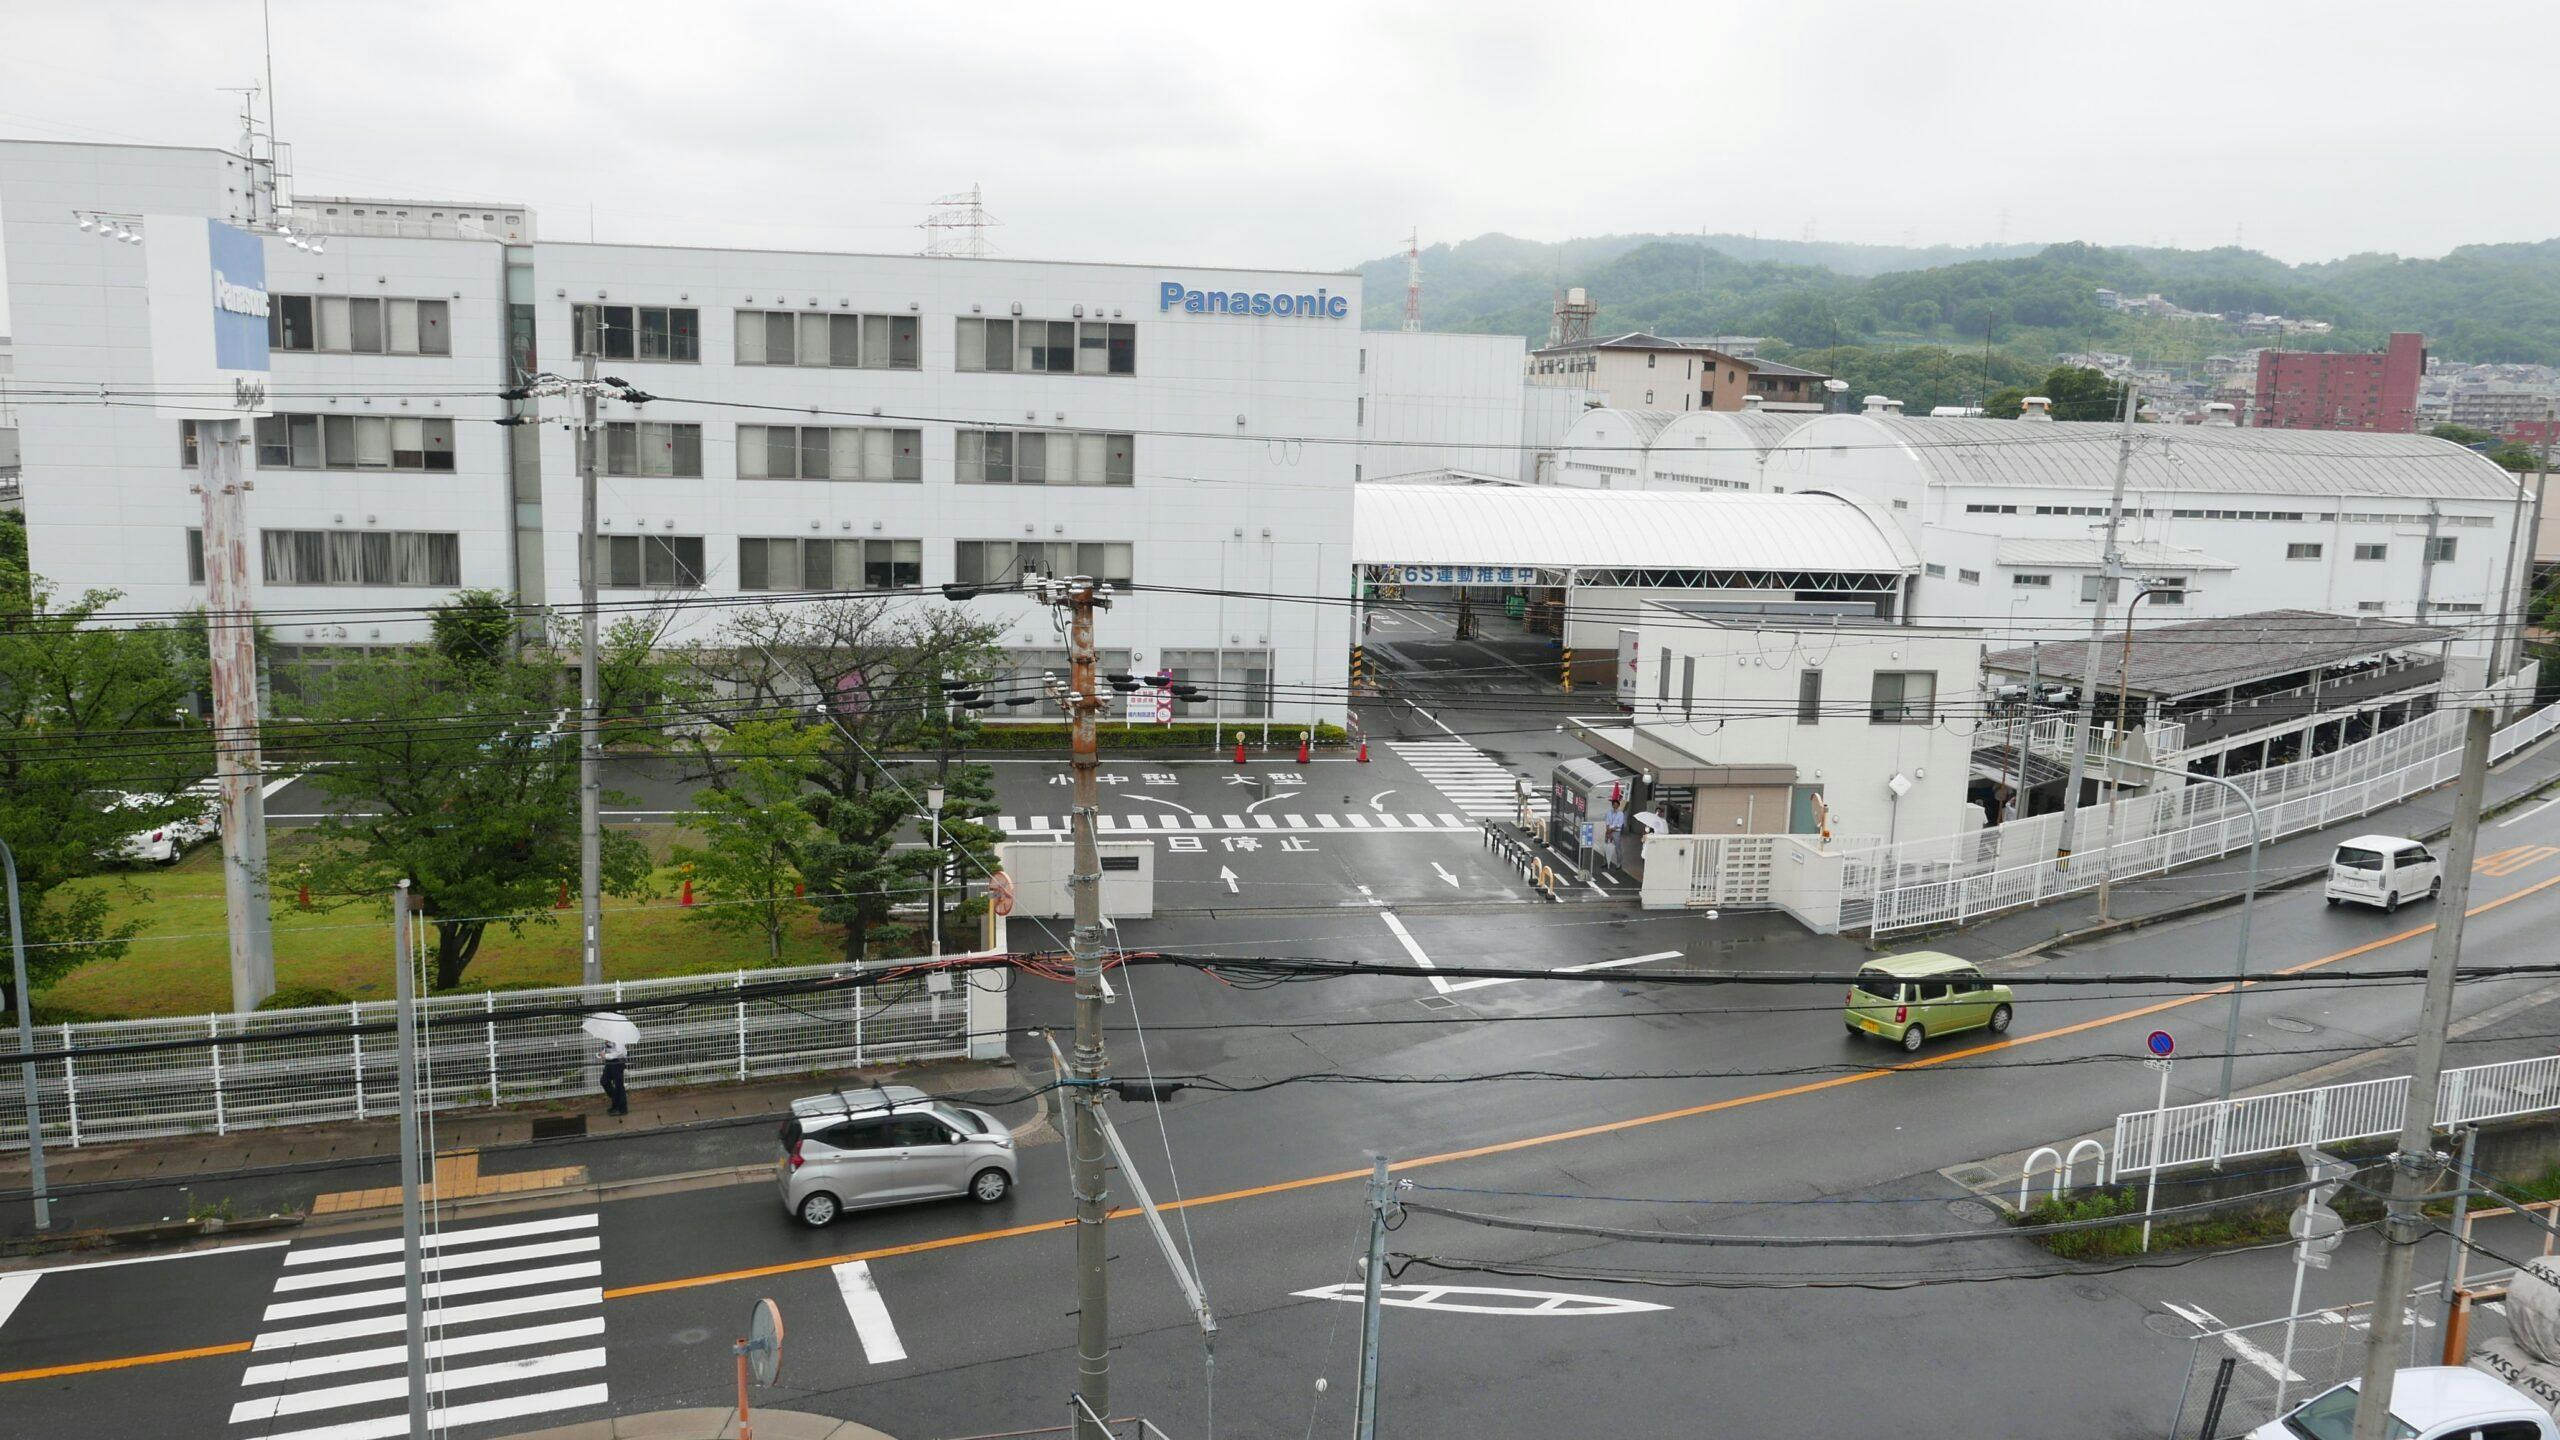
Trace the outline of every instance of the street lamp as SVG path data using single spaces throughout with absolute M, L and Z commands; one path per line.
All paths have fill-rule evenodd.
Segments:
M 930 929 L 932 958 L 938 962 L 942 954 L 940 930 L 941 909 L 940 898 L 940 878 L 943 865 L 942 841 L 939 822 L 946 796 L 945 786 L 937 784 L 927 787 L 925 794 L 927 815 L 931 828 L 931 845 L 933 852 Z
M 2202 781 L 2223 787 L 2239 799 L 2249 815 L 2251 830 L 2247 877 L 2240 919 L 2235 960 L 2237 976 L 2233 984 L 2226 1028 L 2226 1044 L 2221 1066 L 2220 1099 L 2227 1106 L 2232 1094 L 2234 1061 L 2239 1035 L 2242 998 L 2248 979 L 2248 959 L 2254 903 L 2259 885 L 2259 856 L 2263 841 L 2262 818 L 2258 805 L 2245 787 L 2224 777 L 2197 772 L 2185 772 L 2188 782 Z M 2138 761 L 2124 761 L 2134 767 L 2162 773 L 2175 773 L 2162 766 Z
M 2129 700 L 2129 663 L 2136 607 L 2145 599 L 2156 594 L 2186 595 L 2184 584 L 2171 584 L 2155 579 L 2150 581 L 2127 602 L 2124 636 L 2120 647 L 2115 745 L 2117 762 L 2121 765 L 2127 748 Z M 2099 917 L 2102 922 L 2109 918 L 2111 883 L 2115 860 L 2113 849 L 2116 839 L 2121 786 L 2112 770 L 2108 784 L 2109 802 L 2105 855 L 2099 883 Z

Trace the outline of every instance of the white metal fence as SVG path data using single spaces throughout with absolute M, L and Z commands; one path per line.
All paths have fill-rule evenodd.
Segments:
M 2247 807 L 2221 786 L 2190 784 L 2079 810 L 2075 838 L 2082 846 L 2066 865 L 2056 862 L 2061 816 L 2040 815 L 1964 834 L 1878 847 L 1844 857 L 1839 928 L 1885 934 L 1928 926 L 1964 923 L 1988 914 L 2094 888 L 2105 875 L 2120 881 L 2243 850 L 2251 841 Z M 2398 801 L 2451 780 L 2459 767 L 2461 715 L 2439 711 L 2330 753 L 2236 777 L 2260 806 L 2265 840 L 2313 829 Z M 2535 711 L 2497 732 L 2491 758 L 2501 759 L 2560 729 L 2560 703 Z
M 2400 1128 L 2410 1077 L 2398 1076 L 2121 1114 L 2116 1120 L 2112 1150 L 2114 1178 L 2171 1168 L 2393 1134 Z M 2441 1075 L 2435 1124 L 2444 1128 L 2560 1109 L 2560 1056 L 2545 1056 L 2450 1070 Z
M 630 1088 L 744 1080 L 958 1056 L 1003 1028 L 1004 971 L 940 972 L 944 990 L 925 972 L 870 986 L 762 999 L 744 994 L 743 986 L 844 976 L 890 963 L 766 969 L 579 987 L 431 997 L 419 1002 L 420 1088 L 427 1108 L 449 1111 L 579 1094 L 596 1088 L 596 1046 L 572 1015 L 509 1014 L 546 1006 L 610 1004 L 629 1013 L 642 1032 L 626 1064 Z M 47 1144 L 77 1146 L 152 1137 L 374 1118 L 396 1114 L 396 1055 L 392 1036 L 358 1029 L 395 1020 L 394 1002 L 374 1001 L 320 1008 L 40 1027 L 36 1047 L 71 1054 L 38 1062 L 38 1092 Z M 20 1065 L 0 1065 L 0 1148 L 24 1148 L 26 1128 Z M 83 1056 L 84 1051 L 136 1042 L 217 1040 L 136 1054 Z M 259 1037 L 307 1029 L 320 1033 L 273 1039 Z

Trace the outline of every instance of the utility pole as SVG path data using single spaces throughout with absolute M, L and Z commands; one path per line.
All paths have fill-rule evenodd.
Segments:
M 415 1038 L 414 922 L 410 881 L 403 879 L 394 888 L 395 989 L 404 1291 L 404 1323 L 408 1433 L 412 1440 L 428 1440 L 431 1434 L 424 1316 L 420 1139 Z
M 580 451 L 581 523 L 578 565 L 581 610 L 579 774 L 582 955 L 581 984 L 592 987 L 603 983 L 600 943 L 600 826 L 601 822 L 597 570 L 598 451 L 604 443 L 598 427 L 598 400 L 595 349 L 600 348 L 601 336 L 582 362 Z
M 207 622 L 216 773 L 220 791 L 221 832 L 233 1010 L 251 1011 L 275 991 L 260 737 L 255 635 L 245 494 L 252 486 L 241 474 L 242 427 L 237 419 L 197 420 L 204 570 L 207 584 Z
M 2087 646 L 2078 686 L 2079 719 L 2065 790 L 2056 857 L 2057 868 L 2068 869 L 2071 857 L 2076 817 L 2094 723 L 2107 607 L 2124 572 L 2118 538 L 2131 455 L 2135 444 L 2134 417 L 2137 407 L 2137 386 L 2127 381 L 2119 449 L 2104 533 L 2100 587 L 2092 608 Z
M 1391 1197 L 1388 1159 L 1382 1155 L 1375 1158 L 1368 1199 L 1371 1211 L 1368 1244 L 1363 1266 L 1363 1326 L 1360 1339 L 1354 1440 L 1376 1440 L 1379 1350 L 1382 1318 L 1381 1288 Z
M 2040 640 L 2030 640 L 2030 666 L 2022 720 L 2019 731 L 2017 766 L 2017 779 L 2013 792 L 2011 820 L 2026 818 L 2028 757 L 2033 738 L 2033 727 L 2036 716 L 2036 701 L 2040 685 Z
M 2421 583 L 2415 616 L 2416 623 L 2426 624 L 2430 607 L 2432 583 L 2441 519 L 2441 508 L 2438 502 L 2431 499 L 2428 503 L 2425 537 L 2422 553 Z
M 1100 1421 L 1110 1415 L 1106 1221 L 1108 1212 L 1107 1147 L 1098 1106 L 1106 1070 L 1103 1031 L 1101 869 L 1096 837 L 1098 748 L 1096 718 L 1106 703 L 1098 694 L 1093 612 L 1110 604 L 1105 588 L 1086 576 L 1034 582 L 1043 601 L 1069 612 L 1069 684 L 1062 699 L 1072 728 L 1073 927 L 1070 942 L 1075 991 L 1075 1038 L 1069 1081 L 1070 1106 L 1069 1163 L 1075 1205 L 1078 1311 L 1075 1440 L 1113 1440 Z
M 34 1048 L 31 992 L 28 979 L 15 852 L 0 839 L 0 874 L 4 874 L 7 917 L 10 930 L 13 998 L 20 1055 L 32 1055 Z M 36 1066 L 32 1058 L 21 1062 L 22 1093 L 25 1103 L 34 1229 L 41 1232 L 50 1229 L 50 1204 L 44 1168 L 41 1107 Z
M 2406 1298 L 2416 1247 L 2427 1229 L 2420 1210 L 2431 1173 L 2438 1168 L 2431 1144 L 2491 746 L 2496 715 L 2477 695 L 2465 716 L 2464 744 L 2453 825 L 2442 858 L 2442 885 L 2416 1041 L 2416 1064 L 2409 1083 L 2382 1235 L 2384 1250 L 2352 1435 L 2353 1440 L 2385 1440 L 2394 1380 L 2403 1341 Z

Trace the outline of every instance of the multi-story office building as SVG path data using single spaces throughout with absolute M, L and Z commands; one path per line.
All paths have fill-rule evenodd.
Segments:
M 2381 353 L 2292 352 L 2272 349 L 2259 351 L 2253 423 L 2256 427 L 2406 433 L 2415 431 L 2418 387 L 2428 359 L 2423 335 L 2396 331 Z
M 1129 586 L 1102 626 L 1106 663 L 1203 683 L 1199 717 L 1338 717 L 1349 649 L 1344 586 L 1362 393 L 1359 280 L 1350 274 L 537 242 L 522 206 L 340 199 L 272 209 L 254 163 L 216 149 L 0 142 L 0 212 L 20 376 L 141 396 L 151 375 L 142 249 L 81 231 L 82 216 L 207 215 L 265 234 L 275 415 L 256 422 L 250 465 L 255 597 L 288 664 L 420 637 L 417 610 L 478 586 L 566 607 L 577 601 L 578 439 L 564 423 L 502 428 L 499 389 L 536 370 L 575 375 L 585 355 L 656 400 L 602 407 L 598 559 L 605 601 L 668 606 L 678 641 L 713 635 L 724 609 L 694 600 L 974 584 L 1001 591 L 1029 572 L 1087 574 Z M 34 567 L 66 590 L 112 587 L 130 612 L 170 612 L 201 603 L 191 429 L 136 404 L 46 405 L 23 416 L 27 503 Z M 1048 613 L 994 593 L 968 603 L 1006 622 L 1017 670 L 1063 663 Z

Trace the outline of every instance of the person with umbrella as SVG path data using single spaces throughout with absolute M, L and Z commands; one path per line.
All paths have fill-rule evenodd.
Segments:
M 628 1049 L 639 1040 L 637 1026 L 616 1012 L 598 1012 L 582 1019 L 582 1030 L 602 1041 L 600 1085 L 609 1102 L 608 1115 L 628 1115 L 628 1103 L 625 1079 Z

